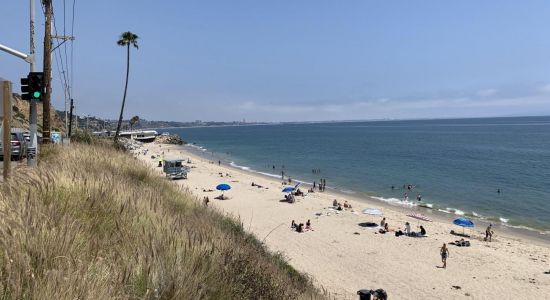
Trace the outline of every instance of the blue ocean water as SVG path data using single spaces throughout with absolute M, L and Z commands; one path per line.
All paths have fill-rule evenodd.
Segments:
M 433 209 L 455 214 L 463 214 L 504 223 L 510 226 L 524 226 L 542 231 L 550 231 L 550 117 L 519 117 L 510 118 L 354 122 L 266 125 L 227 127 L 158 129 L 178 134 L 185 140 L 207 149 L 206 153 L 216 159 L 230 161 L 258 172 L 280 175 L 282 170 L 292 178 L 310 182 L 325 178 L 328 186 L 360 195 L 364 193 L 386 201 L 403 201 L 405 191 L 409 194 L 410 201 L 414 203 L 417 193 L 422 195 L 422 202 L 433 205 Z M 416 186 L 411 192 L 402 186 L 409 184 Z M 320 169 L 322 173 L 312 173 L 312 169 Z

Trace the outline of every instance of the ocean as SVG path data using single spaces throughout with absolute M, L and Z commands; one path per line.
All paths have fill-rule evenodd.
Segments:
M 357 196 L 369 195 L 381 201 L 397 205 L 414 206 L 421 204 L 443 213 L 465 216 L 500 223 L 506 226 L 524 228 L 550 234 L 550 117 L 516 117 L 503 118 L 350 122 L 341 122 L 186 128 L 157 129 L 158 131 L 177 134 L 194 147 L 213 159 L 230 163 L 234 166 L 266 175 L 280 178 L 282 171 L 293 179 L 311 183 L 325 177 L 328 187 Z M 422 201 L 415 200 L 418 194 L 422 195 Z M 404 201 L 407 192 L 409 200 Z M 414 187 L 409 192 L 408 185 Z

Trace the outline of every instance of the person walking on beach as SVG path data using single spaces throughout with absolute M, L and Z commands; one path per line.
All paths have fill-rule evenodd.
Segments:
M 445 243 L 443 243 L 443 245 L 440 250 L 440 253 L 443 265 L 442 268 L 446 268 L 446 261 L 449 256 L 449 252 L 448 248 L 447 248 Z
M 484 239 L 484 241 L 488 241 L 491 242 L 493 233 L 492 228 L 492 224 L 491 224 L 487 227 L 486 231 L 486 235 Z
M 284 171 L 281 171 L 281 179 L 284 180 Z

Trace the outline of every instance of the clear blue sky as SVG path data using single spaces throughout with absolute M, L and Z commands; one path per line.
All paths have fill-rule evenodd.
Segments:
M 131 73 L 125 118 L 137 115 L 145 119 L 186 121 L 193 120 L 229 120 L 266 121 L 501 116 L 550 114 L 550 1 L 295 1 L 178 1 L 76 0 L 73 95 L 79 114 L 89 114 L 112 119 L 117 118 L 123 91 L 125 68 L 125 50 L 115 44 L 120 33 L 129 30 L 139 35 L 140 50 L 132 51 Z M 28 4 L 26 0 L 3 0 L 0 22 L 0 42 L 26 52 L 28 48 Z M 29 69 L 21 60 L 0 52 L 0 76 L 17 82 Z M 60 110 L 63 105 L 61 87 L 54 61 L 54 105 Z M 63 29 L 63 0 L 54 0 L 58 32 Z M 37 9 L 40 23 L 37 28 L 40 37 L 44 31 L 42 11 Z M 68 30 L 72 0 L 66 0 Z

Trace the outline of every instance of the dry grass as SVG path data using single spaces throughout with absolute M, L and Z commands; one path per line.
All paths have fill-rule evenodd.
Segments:
M 74 144 L 70 147 L 45 150 L 38 168 L 15 174 L 10 181 L 0 185 L 0 299 L 301 299 L 321 298 L 305 276 L 297 272 L 279 256 L 268 253 L 258 240 L 243 231 L 243 225 L 213 210 L 202 207 L 190 195 L 164 179 L 153 174 L 151 170 L 130 156 L 107 146 Z

